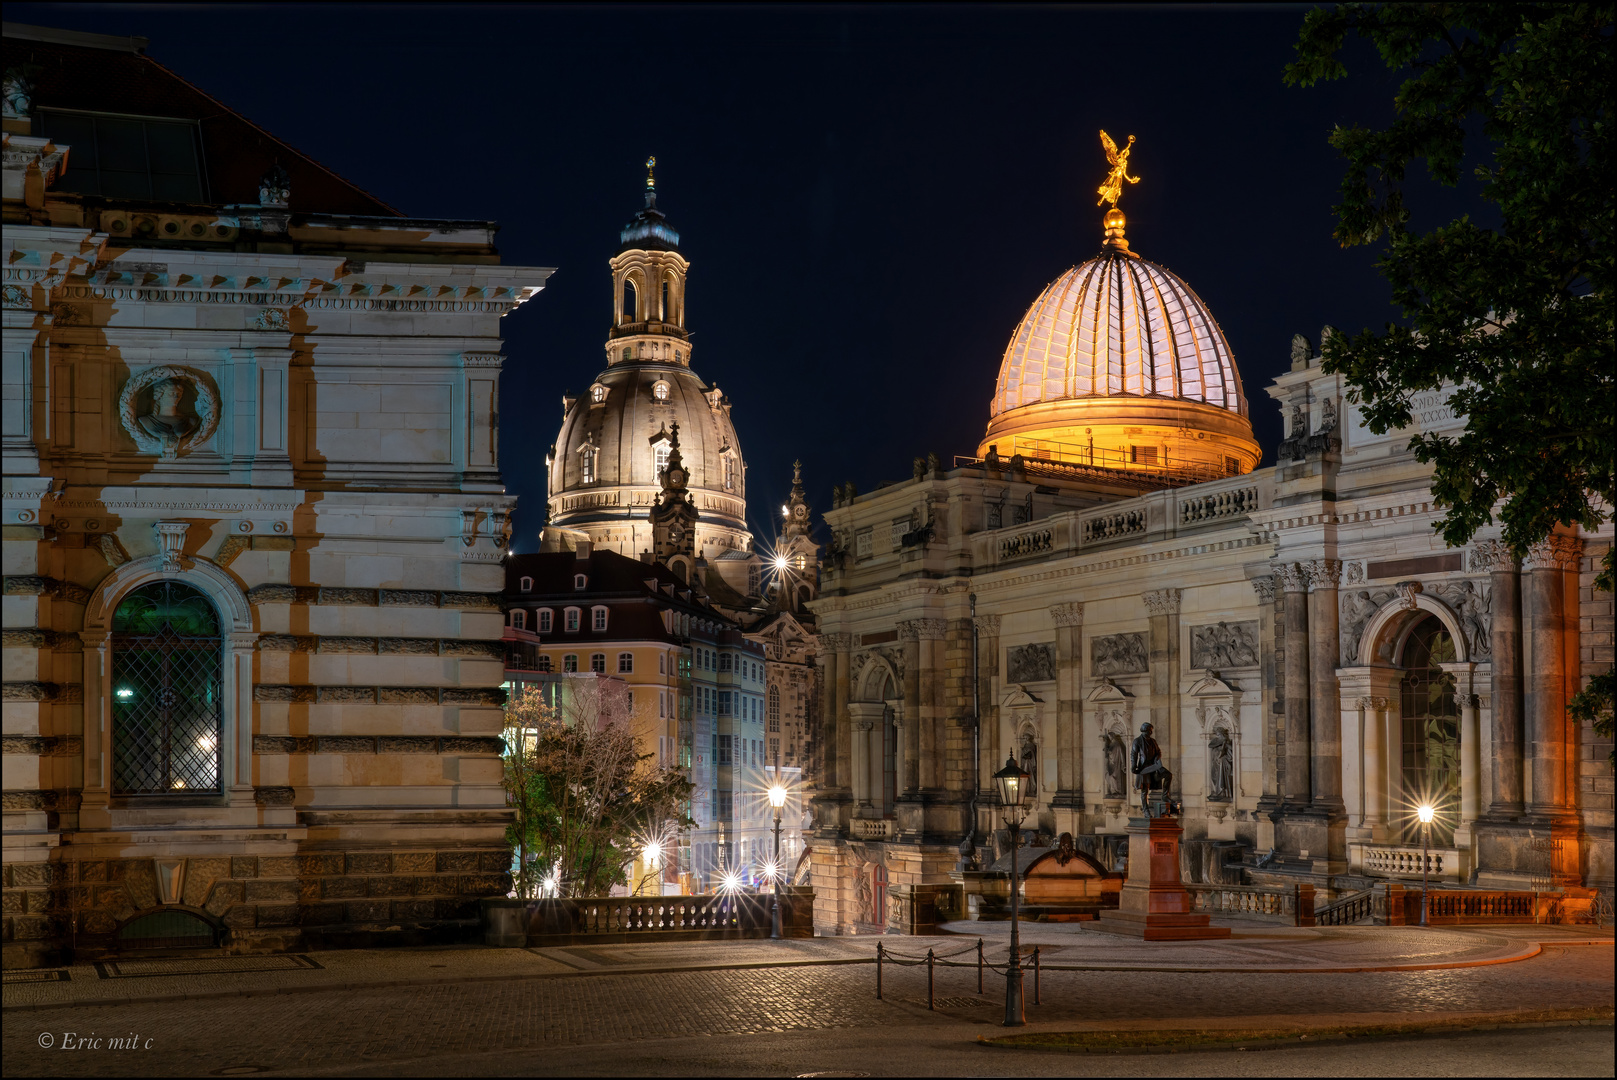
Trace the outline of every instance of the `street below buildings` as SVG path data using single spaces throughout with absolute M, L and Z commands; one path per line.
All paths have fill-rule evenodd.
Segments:
M 1101 1054 L 983 1046 L 978 1038 L 1002 1036 L 1003 977 L 988 971 L 979 994 L 973 937 L 881 939 L 905 956 L 950 954 L 968 967 L 936 967 L 930 1012 L 926 965 L 883 967 L 883 1000 L 875 997 L 874 938 L 575 946 L 555 950 L 423 949 L 194 960 L 137 960 L 78 966 L 50 976 L 7 973 L 3 1042 L 5 1075 L 804 1075 L 1346 1075 L 1612 1074 L 1613 961 L 1610 932 L 1524 926 L 1467 931 L 1361 927 L 1309 930 L 1247 924 L 1226 943 L 1147 944 L 1065 927 L 1027 926 L 1023 938 L 1043 951 L 1038 997 L 1027 974 L 1029 1031 L 1255 1028 L 1278 1033 L 1260 1048 L 1155 1053 Z M 1328 1029 L 1430 1021 L 1446 1029 L 1409 1037 L 1346 1038 Z M 971 924 L 983 933 L 987 958 L 1004 958 L 1004 924 Z M 1510 1018 L 1578 1010 L 1583 1018 L 1532 1027 L 1510 1026 Z

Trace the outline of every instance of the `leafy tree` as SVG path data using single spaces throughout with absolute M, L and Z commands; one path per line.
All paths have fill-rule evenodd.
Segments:
M 1418 434 L 1409 444 L 1416 458 L 1433 466 L 1432 494 L 1447 513 L 1437 526 L 1449 546 L 1460 547 L 1499 513 L 1505 542 L 1519 554 L 1560 525 L 1598 526 L 1616 504 L 1617 351 L 1613 324 L 1613 3 L 1538 5 L 1503 3 L 1348 4 L 1312 10 L 1304 19 L 1286 83 L 1303 86 L 1347 76 L 1341 53 L 1350 34 L 1371 42 L 1391 70 L 1410 72 L 1394 97 L 1395 117 L 1385 130 L 1337 126 L 1328 139 L 1347 159 L 1334 235 L 1345 246 L 1387 241 L 1379 265 L 1407 322 L 1331 338 L 1324 350 L 1325 371 L 1342 373 L 1372 432 L 1383 433 L 1410 425 L 1412 395 L 1453 385 L 1452 408 L 1468 420 L 1463 434 Z M 1482 198 L 1497 212 L 1499 228 L 1483 228 L 1468 215 L 1422 234 L 1411 231 L 1404 186 L 1410 162 L 1421 158 L 1431 179 L 1456 186 L 1469 153 Z M 1608 672 L 1581 695 L 1575 709 L 1610 736 L 1614 680 Z M 1608 550 L 1601 581 L 1610 589 L 1613 554 Z
M 518 853 L 517 895 L 531 899 L 552 884 L 557 896 L 603 896 L 614 885 L 623 884 L 642 837 L 686 830 L 693 824 L 685 814 L 693 785 L 676 770 L 646 768 L 650 755 L 638 755 L 630 723 L 629 694 L 625 688 L 605 686 L 601 680 L 580 681 L 568 689 L 561 711 L 544 704 L 537 693 L 517 694 L 506 709 L 505 790 L 515 814 L 506 836 Z

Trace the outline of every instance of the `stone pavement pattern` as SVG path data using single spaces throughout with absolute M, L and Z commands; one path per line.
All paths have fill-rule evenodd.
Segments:
M 887 968 L 885 1002 L 874 1000 L 874 971 L 867 965 L 714 968 L 729 957 L 832 958 L 873 947 L 869 941 L 836 939 L 797 943 L 746 943 L 732 953 L 709 944 L 689 947 L 694 971 L 634 970 L 677 959 L 680 946 L 594 946 L 560 950 L 413 950 L 382 954 L 312 954 L 348 988 L 287 993 L 289 974 L 265 993 L 244 997 L 258 975 L 225 975 L 96 980 L 85 987 L 184 982 L 196 999 L 5 1010 L 3 1046 L 6 1074 L 194 1075 L 237 1066 L 277 1072 L 411 1071 L 432 1060 L 441 1071 L 477 1072 L 478 1061 L 584 1046 L 666 1048 L 692 1036 L 764 1041 L 785 1032 L 840 1030 L 831 1043 L 878 1026 L 911 1028 L 922 1041 L 968 1044 L 978 1034 L 996 1032 L 1003 982 L 990 973 L 979 997 L 975 969 L 938 969 L 937 993 L 953 1007 L 929 1014 L 924 967 Z M 1036 1024 L 1104 1023 L 1120 1027 L 1135 1019 L 1438 1015 L 1530 1008 L 1606 1007 L 1613 1003 L 1611 946 L 1552 945 L 1532 960 L 1478 967 L 1346 974 L 1133 970 L 1044 972 L 1044 1004 L 1027 1010 Z M 111 1066 L 103 1053 L 40 1048 L 41 1034 L 59 1042 L 67 1032 L 151 1038 L 151 1051 L 120 1052 Z M 893 1053 L 867 1062 L 865 1071 L 905 1074 L 912 1064 L 896 1044 Z M 425 980 L 416 985 L 384 985 L 350 977 L 360 970 Z M 927 947 L 924 939 L 888 939 L 893 944 Z M 952 949 L 969 943 L 957 937 L 934 942 Z M 8 1007 L 15 992 L 47 984 L 7 986 Z M 689 1071 L 672 1060 L 664 1072 Z

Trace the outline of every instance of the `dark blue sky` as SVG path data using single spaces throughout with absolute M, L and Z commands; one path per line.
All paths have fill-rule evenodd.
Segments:
M 1318 337 L 1323 322 L 1354 330 L 1396 317 L 1368 249 L 1341 250 L 1330 235 L 1342 164 L 1325 139 L 1334 123 L 1386 123 L 1398 80 L 1362 48 L 1349 53 L 1354 78 L 1307 91 L 1281 85 L 1305 6 L 586 7 L 319 5 L 59 5 L 8 3 L 7 20 L 151 38 L 149 55 L 409 215 L 498 219 L 504 262 L 558 267 L 547 291 L 506 319 L 501 448 L 508 489 L 519 497 L 516 548 L 530 551 L 543 515 L 545 452 L 559 429 L 562 392 L 584 390 L 601 366 L 611 301 L 607 265 L 621 227 L 641 204 L 642 160 L 657 155 L 660 199 L 692 263 L 688 310 L 697 372 L 728 393 L 749 469 L 749 514 L 766 540 L 800 455 L 811 500 L 824 510 L 833 484 L 905 478 L 914 455 L 973 453 L 1009 333 L 1046 283 L 1100 248 L 1100 213 L 1093 192 L 1106 170 L 1096 131 L 1138 136 L 1131 164 L 1143 180 L 1123 197 L 1132 249 L 1180 274 L 1211 308 L 1233 346 L 1267 464 L 1280 437 L 1279 415 L 1262 388 L 1288 366 L 1291 335 Z M 1460 196 L 1441 191 L 1422 214 L 1452 217 Z

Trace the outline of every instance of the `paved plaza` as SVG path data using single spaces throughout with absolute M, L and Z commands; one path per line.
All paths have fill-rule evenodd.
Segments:
M 1029 1030 L 1256 1027 L 1298 1034 L 1298 1049 L 1219 1050 L 1171 1057 L 1091 1055 L 984 1047 L 977 1038 L 999 1036 L 1003 981 L 990 971 L 979 994 L 975 967 L 937 967 L 929 1012 L 925 966 L 883 965 L 884 1000 L 875 999 L 874 938 L 604 945 L 528 950 L 465 948 L 347 951 L 211 960 L 139 960 L 77 966 L 54 973 L 9 973 L 4 992 L 4 1075 L 471 1074 L 908 1074 L 923 1071 L 963 1074 L 1340 1074 L 1340 1056 L 1351 1052 L 1365 1071 L 1434 1072 L 1611 1073 L 1612 939 L 1609 932 L 1525 925 L 1474 930 L 1364 927 L 1305 929 L 1234 923 L 1229 941 L 1149 944 L 1069 926 L 1025 926 L 1022 941 L 1041 950 L 1040 1005 L 1028 1004 Z M 973 936 L 879 939 L 905 957 L 935 953 L 970 963 L 979 931 L 990 959 L 1005 957 L 1007 925 L 972 923 Z M 1528 1015 L 1564 1026 L 1460 1032 L 1350 1044 L 1339 1036 L 1355 1027 L 1427 1020 L 1463 1027 L 1496 1025 Z

